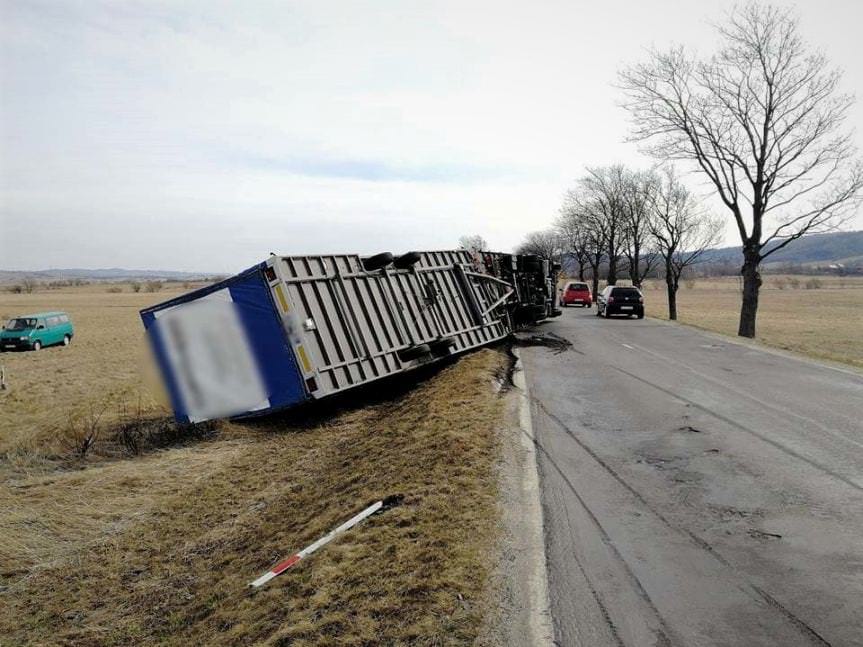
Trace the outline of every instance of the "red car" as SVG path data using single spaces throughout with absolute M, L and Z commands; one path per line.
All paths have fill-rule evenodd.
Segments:
M 571 305 L 579 305 L 590 308 L 592 304 L 592 298 L 589 286 L 585 283 L 576 282 L 567 284 L 561 293 L 560 304 L 563 307 Z

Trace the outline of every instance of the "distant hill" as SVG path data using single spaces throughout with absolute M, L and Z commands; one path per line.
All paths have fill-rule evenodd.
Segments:
M 791 243 L 786 247 L 768 256 L 763 266 L 766 271 L 796 273 L 812 272 L 817 273 L 834 273 L 863 274 L 863 231 L 851 231 L 811 235 L 803 237 Z M 704 252 L 696 271 L 710 275 L 730 275 L 739 273 L 743 258 L 740 246 L 710 249 Z M 561 260 L 565 275 L 577 277 L 578 265 L 573 255 L 564 253 Z M 621 259 L 617 268 L 625 273 L 625 260 Z
M 151 280 L 179 280 L 183 281 L 202 280 L 225 275 L 218 273 L 186 272 L 155 270 L 132 270 L 119 268 L 93 269 L 70 268 L 68 269 L 50 269 L 34 271 L 0 270 L 0 283 L 12 283 L 26 279 L 42 282 L 69 280 L 102 281 Z
M 830 265 L 842 264 L 850 270 L 863 267 L 863 231 L 851 231 L 809 235 L 792 242 L 786 247 L 772 254 L 766 259 L 764 264 L 767 269 L 774 269 L 780 266 L 790 264 L 811 267 L 826 267 Z M 741 248 L 737 246 L 708 250 L 703 257 L 703 262 L 713 264 L 732 263 L 739 264 L 742 260 Z

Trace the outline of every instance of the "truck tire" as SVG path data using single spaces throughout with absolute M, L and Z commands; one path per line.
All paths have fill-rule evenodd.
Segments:
M 381 269 L 389 265 L 393 262 L 393 255 L 387 251 L 386 253 L 381 253 L 362 259 L 363 268 L 367 271 L 373 271 Z
M 434 341 L 433 341 L 428 344 L 432 354 L 437 357 L 442 357 L 450 354 L 450 350 L 455 344 L 455 339 L 451 337 L 445 337 Z
M 394 260 L 393 265 L 398 269 L 408 269 L 418 262 L 421 258 L 421 254 L 417 252 L 411 251 L 399 256 Z
M 37 340 L 32 345 L 32 350 L 37 351 L 41 350 L 42 346 L 42 345 L 41 341 Z
M 398 359 L 403 362 L 409 362 L 431 355 L 432 351 L 428 344 L 420 344 L 418 345 L 406 348 L 397 352 Z

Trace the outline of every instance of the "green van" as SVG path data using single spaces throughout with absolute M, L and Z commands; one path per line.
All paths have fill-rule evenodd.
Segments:
M 70 317 L 65 312 L 46 312 L 13 318 L 5 324 L 0 332 L 0 351 L 24 349 L 39 350 L 43 347 L 57 344 L 68 345 L 71 341 L 74 334 L 74 330 Z

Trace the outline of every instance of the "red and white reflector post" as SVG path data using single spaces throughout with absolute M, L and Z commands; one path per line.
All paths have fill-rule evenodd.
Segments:
M 262 586 L 277 576 L 284 572 L 328 543 L 338 535 L 348 530 L 384 507 L 385 503 L 383 500 L 376 502 L 312 544 L 281 562 L 260 577 L 248 585 L 256 588 Z

